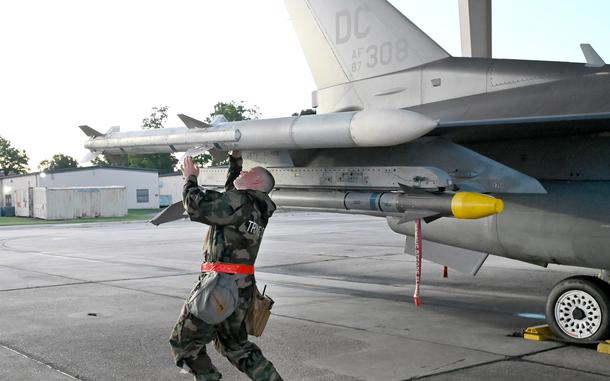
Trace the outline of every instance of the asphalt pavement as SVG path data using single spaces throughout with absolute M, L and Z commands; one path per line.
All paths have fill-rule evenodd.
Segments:
M 531 342 L 512 335 L 526 327 L 542 324 L 546 295 L 555 283 L 572 274 L 595 274 L 592 270 L 553 266 L 547 269 L 498 257 L 490 257 L 475 278 L 449 270 L 448 278 L 442 277 L 442 267 L 426 261 L 423 266 L 422 306 L 417 309 L 412 300 L 415 278 L 415 259 L 403 252 L 404 237 L 391 232 L 383 220 L 376 217 L 287 212 L 275 215 L 267 229 L 257 263 L 257 280 L 276 301 L 265 335 L 254 340 L 287 380 L 385 381 L 419 379 L 432 380 L 606 380 L 610 378 L 610 356 L 597 353 L 594 348 L 569 346 L 558 342 Z M 0 228 L 0 380 L 191 380 L 172 364 L 167 340 L 183 300 L 197 278 L 205 226 L 187 221 L 179 221 L 157 227 L 142 222 L 8 227 Z M 209 352 L 226 380 L 248 380 L 210 347 Z

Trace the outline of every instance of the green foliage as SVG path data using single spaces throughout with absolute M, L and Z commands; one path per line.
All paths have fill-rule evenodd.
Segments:
M 248 107 L 243 101 L 232 101 L 222 102 L 215 103 L 213 112 L 206 118 L 205 122 L 210 123 L 215 116 L 219 115 L 223 115 L 228 122 L 247 120 L 258 119 L 260 118 L 260 113 L 257 106 Z M 228 165 L 228 159 L 226 158 L 220 160 L 216 159 L 209 153 L 204 153 L 193 158 L 194 163 L 201 166 L 214 165 Z
M 163 124 L 167 119 L 168 115 L 168 111 L 169 107 L 167 106 L 163 106 L 159 107 L 153 107 L 151 113 L 149 117 L 142 120 L 142 129 L 159 129 L 164 127 Z
M 4 175 L 15 174 L 20 174 L 27 173 L 29 169 L 27 165 L 29 159 L 25 151 L 14 148 L 9 141 L 0 136 L 0 170 Z
M 101 155 L 91 161 L 91 164 L 95 166 L 104 167 L 108 167 L 113 166 L 113 162 L 112 164 L 104 155 Z M 117 165 L 115 164 L 115 166 L 119 166 Z
M 161 153 L 159 154 L 131 154 L 127 155 L 127 167 L 140 168 L 157 169 L 161 174 L 174 172 L 174 168 L 178 161 L 171 153 Z
M 48 220 L 25 217 L 0 217 L 0 226 L 25 225 L 57 224 L 88 223 L 93 222 L 97 223 L 102 222 L 129 221 L 135 221 L 150 220 L 154 215 L 158 213 L 160 209 L 129 209 L 127 216 L 121 217 L 91 217 L 79 218 L 64 220 Z
M 44 160 L 39 163 L 38 167 L 40 171 L 51 171 L 59 169 L 72 168 L 78 168 L 78 163 L 75 159 L 70 156 L 61 154 L 54 154 L 51 160 Z
M 299 112 L 301 113 L 296 112 L 291 115 L 293 116 L 312 115 L 316 115 L 317 111 L 315 109 L 311 109 L 312 108 L 308 109 L 304 109 Z
M 229 101 L 227 102 L 219 102 L 214 105 L 214 110 L 206 120 L 206 122 L 211 122 L 212 118 L 217 115 L 223 115 L 228 122 L 245 120 L 260 119 L 260 113 L 257 106 L 249 107 L 246 106 L 243 101 Z

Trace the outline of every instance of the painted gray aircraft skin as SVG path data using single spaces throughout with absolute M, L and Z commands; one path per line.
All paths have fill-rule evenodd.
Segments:
M 369 1 L 285 0 L 319 89 L 313 95 L 314 104 L 321 113 L 348 111 L 376 108 L 399 108 L 413 111 L 439 121 L 439 127 L 416 141 L 392 147 L 378 148 L 292 152 L 295 165 L 312 167 L 425 165 L 439 168 L 450 174 L 458 188 L 470 178 L 484 177 L 478 162 L 469 161 L 467 157 L 479 154 L 540 181 L 548 194 L 514 194 L 495 191 L 506 202 L 503 214 L 477 220 L 440 219 L 424 226 L 424 239 L 456 247 L 513 258 L 542 265 L 554 263 L 610 270 L 610 67 L 597 60 L 586 64 L 573 63 L 450 57 L 445 51 L 389 4 L 381 0 Z M 399 233 L 413 235 L 413 224 L 399 224 L 397 217 L 388 217 L 389 226 Z

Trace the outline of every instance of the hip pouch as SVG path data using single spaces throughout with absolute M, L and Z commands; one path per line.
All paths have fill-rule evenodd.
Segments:
M 191 293 L 187 301 L 187 306 L 190 313 L 208 324 L 215 325 L 220 323 L 226 319 L 234 312 L 238 302 L 238 289 L 237 282 L 233 274 L 210 272 L 202 276 Z
M 250 309 L 246 318 L 246 328 L 248 334 L 257 337 L 261 336 L 265 328 L 270 316 L 270 311 L 274 303 L 274 301 L 268 296 L 263 293 L 265 293 L 266 285 L 261 295 L 255 283 L 254 288 L 254 293 Z

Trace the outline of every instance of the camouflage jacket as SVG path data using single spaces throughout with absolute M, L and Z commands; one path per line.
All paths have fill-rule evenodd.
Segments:
M 254 265 L 264 231 L 269 219 L 276 208 L 267 193 L 251 190 L 236 190 L 232 182 L 240 175 L 242 164 L 241 158 L 236 159 L 230 156 L 230 164 L 224 193 L 219 192 L 199 187 L 196 176 L 191 176 L 187 179 L 183 189 L 183 200 L 185 208 L 191 220 L 210 225 L 204 244 L 204 256 L 206 262 L 215 263 L 229 263 Z

